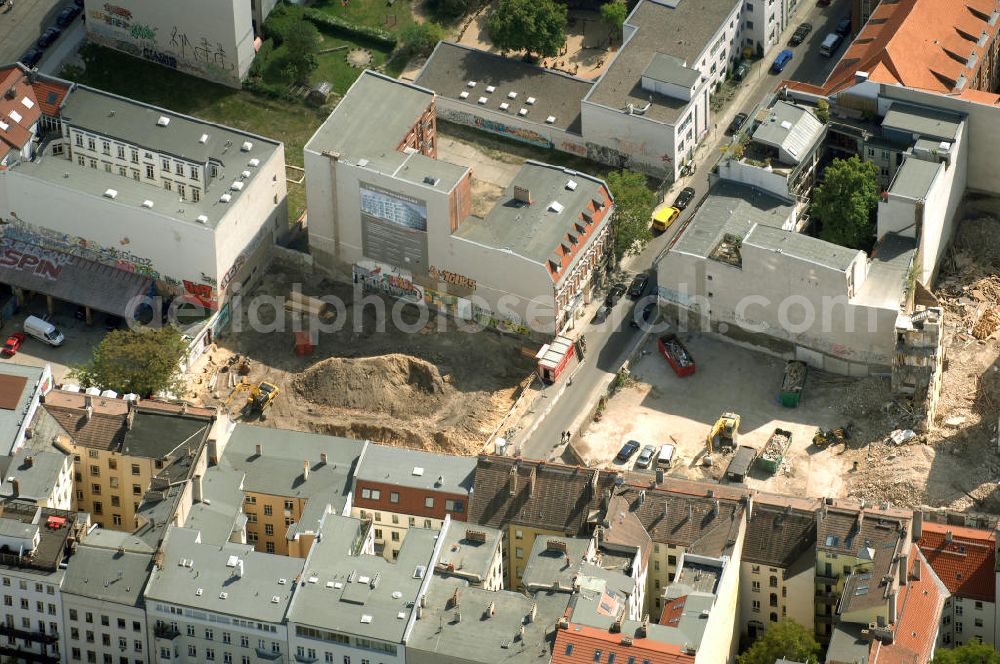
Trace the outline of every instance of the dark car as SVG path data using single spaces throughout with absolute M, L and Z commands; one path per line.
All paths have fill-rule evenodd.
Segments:
M 55 42 L 61 34 L 61 29 L 53 26 L 47 29 L 39 38 L 36 43 L 38 48 L 45 49 Z
M 771 72 L 775 74 L 781 73 L 793 58 L 793 52 L 787 49 L 783 49 L 778 55 L 773 62 L 771 68 Z
M 680 192 L 674 202 L 673 207 L 683 210 L 691 203 L 694 198 L 696 191 L 691 187 L 686 187 Z
M 745 62 L 741 62 L 734 70 L 733 77 L 737 82 L 742 81 L 745 79 L 749 72 L 749 65 Z
M 738 113 L 733 119 L 727 128 L 726 133 L 728 135 L 732 135 L 738 132 L 746 121 L 749 116 L 745 113 Z
M 799 25 L 793 34 L 790 40 L 790 45 L 795 46 L 800 45 L 812 31 L 813 27 L 811 24 L 806 22 Z
M 633 279 L 627 291 L 628 295 L 631 299 L 638 299 L 645 293 L 649 280 L 648 274 L 638 274 Z
M 72 24 L 75 18 L 79 15 L 81 8 L 75 5 L 70 5 L 61 11 L 56 20 L 57 25 L 64 28 Z
M 622 447 L 616 456 L 616 460 L 622 463 L 628 462 L 631 458 L 640 448 L 640 443 L 634 440 L 628 440 Z
M 27 67 L 36 67 L 44 52 L 36 48 L 31 48 L 22 55 L 19 61 Z
M 848 16 L 843 18 L 838 21 L 835 31 L 838 34 L 845 37 L 850 34 L 852 26 L 852 21 L 850 16 Z
M 614 285 L 610 290 L 605 299 L 605 305 L 612 308 L 626 291 L 625 285 L 619 283 Z

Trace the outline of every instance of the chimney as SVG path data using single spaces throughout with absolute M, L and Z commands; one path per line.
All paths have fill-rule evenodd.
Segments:
M 305 460 L 303 463 L 303 470 L 302 475 L 303 481 L 308 480 L 310 468 L 309 460 Z
M 952 531 L 948 530 L 945 534 L 945 542 L 949 544 L 951 544 L 953 540 L 953 535 Z
M 621 632 L 622 626 L 622 617 L 617 617 L 608 630 L 612 633 L 617 633 Z
M 238 559 L 235 571 L 237 578 L 242 578 L 244 575 L 244 559 Z
M 514 200 L 530 205 L 532 201 L 529 188 L 518 186 L 513 186 L 513 194 Z
M 532 467 L 528 480 L 529 484 L 528 486 L 529 490 L 528 492 L 530 498 L 533 494 L 533 492 L 535 487 L 537 471 L 537 465 Z
M 898 576 L 900 585 L 906 585 L 908 578 L 908 555 L 901 555 L 898 561 Z
M 20 494 L 20 481 L 17 479 L 12 479 L 11 484 L 12 486 L 13 496 L 17 498 Z
M 192 484 L 192 500 L 197 503 L 203 502 L 203 479 L 202 475 L 195 475 Z
M 87 405 L 84 410 L 84 419 L 85 423 L 89 423 L 91 421 L 93 412 L 93 406 Z
M 262 444 L 256 444 L 255 447 L 255 457 L 259 458 L 263 456 L 263 448 Z
M 92 408 L 93 401 L 92 396 L 93 395 L 87 394 L 85 395 L 84 396 L 84 408 Z
M 713 517 L 718 515 L 720 510 L 720 503 L 718 499 L 716 499 L 713 504 L 712 511 L 712 513 Z
M 320 459 L 322 464 L 325 465 L 328 463 L 328 453 L 324 452 L 320 454 Z
M 136 409 L 131 400 L 128 404 L 128 410 L 126 418 L 126 431 L 131 431 L 133 427 L 136 411 Z
M 23 464 L 26 469 L 31 468 L 33 465 L 33 457 L 29 455 L 24 458 L 24 460 Z
M 509 494 L 512 496 L 516 495 L 517 489 L 517 467 L 512 465 L 509 474 Z
M 642 622 L 640 626 L 636 631 L 635 636 L 638 638 L 646 638 L 648 631 L 649 617 L 646 613 L 643 618 Z
M 638 503 L 640 506 L 644 503 L 646 495 L 646 491 L 644 490 L 640 490 L 638 499 Z
M 487 608 L 486 615 L 487 618 L 492 617 L 495 613 L 495 601 L 490 601 Z
M 913 513 L 912 522 L 912 538 L 915 542 L 920 539 L 922 535 L 922 511 L 918 510 Z
M 656 479 L 656 484 L 662 484 L 664 480 L 664 472 L 662 468 L 657 468 L 655 477 Z

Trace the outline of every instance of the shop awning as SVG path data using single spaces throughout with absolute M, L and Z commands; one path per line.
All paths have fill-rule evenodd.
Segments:
M 151 279 L 139 274 L 105 265 L 79 257 L 33 244 L 8 238 L 0 238 L 0 282 L 14 287 L 47 295 L 54 298 L 103 312 L 124 317 L 129 313 L 129 304 L 134 297 L 146 294 L 151 288 Z

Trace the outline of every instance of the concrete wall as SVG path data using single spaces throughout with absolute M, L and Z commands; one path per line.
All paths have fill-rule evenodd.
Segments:
M 675 132 L 672 126 L 657 122 L 645 116 L 630 115 L 619 109 L 613 109 L 584 100 L 582 104 L 582 130 L 587 142 L 587 158 L 617 167 L 639 170 L 650 175 L 675 178 L 679 168 L 676 157 L 672 164 L 662 160 L 663 155 L 675 156 Z
M 553 125 L 543 124 L 539 121 L 525 120 L 516 115 L 517 108 L 513 105 L 511 112 L 504 112 L 497 109 L 444 96 L 436 96 L 437 118 L 466 126 L 538 147 L 563 151 L 586 157 L 586 148 L 582 137 Z M 566 118 L 559 118 L 560 122 Z
M 174 0 L 167 2 L 152 0 L 117 0 L 107 3 L 97 0 L 87 0 L 85 7 L 87 34 L 91 41 L 192 75 L 239 88 L 255 56 L 251 6 L 247 0 Z
M 723 179 L 743 183 L 787 200 L 789 197 L 787 176 L 775 172 L 767 169 L 734 159 L 724 159 L 719 162 L 718 176 Z

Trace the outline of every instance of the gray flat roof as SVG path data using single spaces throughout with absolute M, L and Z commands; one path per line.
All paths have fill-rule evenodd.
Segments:
M 406 156 L 400 165 L 393 173 L 394 177 L 411 183 L 433 188 L 439 191 L 448 192 L 454 188 L 470 169 L 466 166 L 432 158 L 422 154 L 414 152 Z
M 342 512 L 350 492 L 352 472 L 364 446 L 364 442 L 323 435 L 242 424 L 237 424 L 230 437 L 220 463 L 245 474 L 243 490 L 282 496 L 309 498 L 321 494 L 330 501 L 335 512 Z M 309 479 L 303 479 L 303 461 L 310 462 Z M 262 445 L 263 454 L 260 458 L 256 456 L 256 444 Z M 321 461 L 321 453 L 327 453 L 327 463 Z
M 874 255 L 870 261 L 867 276 L 850 303 L 858 305 L 894 310 L 898 310 L 900 303 L 906 292 L 910 268 L 916 249 L 915 239 L 893 234 L 886 234 L 875 248 Z
M 431 91 L 367 70 L 353 84 L 340 102 L 306 144 L 305 149 L 318 153 L 337 152 L 345 159 L 354 164 L 365 158 L 376 168 L 384 172 L 391 172 L 400 165 L 396 150 L 408 132 L 432 102 L 434 96 Z
M 439 95 L 467 104 L 471 107 L 482 108 L 478 101 L 480 97 L 488 98 L 485 107 L 502 114 L 499 104 L 509 103 L 508 113 L 519 122 L 533 122 L 545 125 L 549 115 L 556 119 L 548 125 L 577 134 L 581 132 L 581 101 L 591 89 L 593 83 L 566 74 L 448 41 L 439 43 L 416 79 L 417 84 L 432 90 Z M 529 110 L 524 117 L 516 115 L 522 107 Z M 526 102 L 528 96 L 536 99 L 532 105 Z M 495 91 L 490 93 L 485 90 L 489 86 L 495 86 Z M 510 92 L 518 93 L 514 99 L 507 98 Z M 459 97 L 462 92 L 468 93 L 466 100 Z M 468 87 L 469 82 L 476 82 L 475 87 Z
M 183 448 L 197 450 L 206 439 L 212 425 L 212 418 L 199 415 L 157 411 L 144 408 L 141 402 L 136 408 L 136 412 L 131 428 L 127 430 L 121 452 L 127 455 L 151 458 L 162 458 L 175 451 L 183 452 Z M 174 456 L 186 456 L 186 453 L 179 453 Z
M 453 566 L 454 571 L 447 572 L 467 579 L 471 578 L 476 582 L 481 582 L 486 579 L 490 570 L 490 565 L 497 553 L 502 537 L 501 531 L 491 527 L 451 521 L 448 529 L 444 536 L 438 563 L 437 571 L 443 571 L 441 567 Z M 467 537 L 472 532 L 481 533 L 485 540 L 481 542 Z
M 585 100 L 614 109 L 623 109 L 630 103 L 642 107 L 652 98 L 652 106 L 642 117 L 669 124 L 675 124 L 690 103 L 647 91 L 641 87 L 641 77 L 656 53 L 671 55 L 694 69 L 697 64 L 695 60 L 739 3 L 732 0 L 680 0 L 674 8 L 649 0 L 642 0 L 633 11 L 626 23 L 637 28 L 632 36 L 621 48 Z
M 936 139 L 940 141 L 953 141 L 956 137 L 962 121 L 960 116 L 945 112 L 924 107 L 895 102 L 889 109 L 882 121 L 882 128 L 886 129 L 907 132 L 929 139 Z
M 113 548 L 100 548 L 88 545 L 86 541 L 77 548 L 70 561 L 61 590 L 64 595 L 73 595 L 130 606 L 140 605 L 143 590 L 152 569 L 152 553 L 121 552 Z
M 369 444 L 358 466 L 355 475 L 357 481 L 371 481 L 424 490 L 461 494 L 467 494 L 472 487 L 478 458 L 439 454 L 417 450 L 374 444 Z
M 845 272 L 859 255 L 859 250 L 850 249 L 810 236 L 769 226 L 757 224 L 743 240 L 743 246 L 751 246 L 788 255 L 832 269 Z
M 708 258 L 726 233 L 743 239 L 755 224 L 781 228 L 790 217 L 794 209 L 792 204 L 750 186 L 726 180 L 722 180 L 713 186 L 688 226 L 682 233 L 672 251 Z
M 799 163 L 803 157 L 811 152 L 819 142 L 824 132 L 824 126 L 809 110 L 784 101 L 779 100 L 771 107 L 753 133 L 753 140 L 784 150 Z
M 560 244 L 566 241 L 567 234 L 580 235 L 575 227 L 581 220 L 581 213 L 594 199 L 604 200 L 603 182 L 591 176 L 564 168 L 528 161 L 518 172 L 501 197 L 484 219 L 470 217 L 463 221 L 454 236 L 523 256 L 542 264 L 554 255 Z M 533 204 L 524 205 L 514 199 L 514 187 L 523 187 L 529 189 Z M 552 211 L 549 207 L 554 200 L 564 206 L 561 212 Z M 567 183 L 571 180 L 578 184 L 574 190 L 567 189 Z M 611 215 L 605 214 L 599 225 L 607 223 Z M 598 233 L 595 229 L 590 232 L 591 238 Z
M 27 410 L 34 392 L 43 373 L 43 368 L 11 363 L 6 363 L 0 371 L 0 376 L 13 376 L 25 378 L 25 383 L 14 409 L 0 409 L 0 454 L 9 455 L 17 434 L 27 414 Z
M 577 576 L 592 542 L 586 539 L 539 535 L 535 539 L 527 560 L 522 579 L 523 586 L 530 590 L 540 588 L 553 588 L 557 582 L 562 589 L 568 592 L 573 588 L 573 579 Z
M 192 504 L 186 520 L 182 526 L 202 532 L 202 542 L 222 545 L 228 541 L 237 524 L 246 518 L 241 511 L 244 497 L 241 487 L 245 473 L 226 465 L 215 465 L 208 468 L 201 480 L 203 500 Z
M 171 527 L 162 548 L 164 560 L 162 568 L 154 570 L 145 593 L 146 598 L 213 612 L 274 623 L 282 622 L 298 576 L 302 573 L 305 559 L 257 552 L 249 545 L 239 545 L 228 543 L 223 547 L 201 543 L 199 530 Z M 243 563 L 241 577 L 239 561 Z
M 509 591 L 492 592 L 469 586 L 464 580 L 453 578 L 434 578 L 429 587 L 422 618 L 416 622 L 407 643 L 407 650 L 432 653 L 444 661 L 480 662 L 487 664 L 502 662 L 531 662 L 548 661 L 554 639 L 555 625 L 564 612 L 571 596 L 567 593 L 539 592 L 529 596 Z M 460 623 L 454 620 L 455 609 L 450 607 L 449 601 L 457 590 L 463 619 Z M 513 640 L 522 626 L 525 630 L 522 647 Z M 545 659 L 540 660 L 539 650 L 545 650 Z M 487 610 L 492 604 L 494 610 L 491 616 Z M 533 605 L 535 610 L 534 618 L 530 619 Z
M 23 447 L 11 457 L 11 462 L 0 486 L 0 495 L 7 496 L 14 495 L 12 486 L 7 480 L 8 476 L 16 478 L 19 483 L 17 497 L 38 501 L 46 498 L 57 484 L 67 459 L 67 455 L 54 449 L 50 451 L 41 451 Z
M 643 72 L 643 76 L 659 82 L 678 85 L 687 88 L 694 87 L 701 75 L 699 71 L 684 65 L 683 61 L 673 56 L 660 53 L 655 53 L 649 64 Z
M 313 543 L 305 568 L 311 570 L 305 584 L 298 588 L 288 613 L 288 621 L 318 628 L 400 644 L 425 576 L 433 573 L 433 554 L 438 531 L 410 527 L 394 562 L 377 555 L 351 555 L 351 544 L 343 537 L 325 536 Z M 328 514 L 327 519 L 342 520 L 347 518 Z
M 906 158 L 901 166 L 896 172 L 889 189 L 889 193 L 917 200 L 926 198 L 932 184 L 938 173 L 944 170 L 944 164 L 926 161 L 912 156 Z

